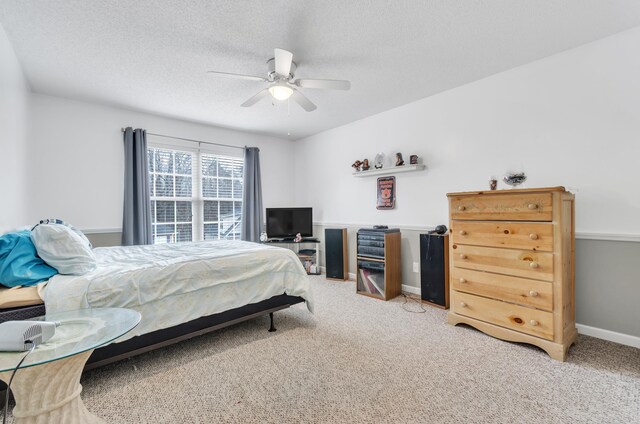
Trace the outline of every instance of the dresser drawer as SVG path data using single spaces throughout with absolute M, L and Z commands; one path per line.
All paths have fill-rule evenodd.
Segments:
M 548 281 L 554 281 L 553 266 L 553 253 L 528 251 L 511 249 L 471 246 L 459 244 L 453 244 L 451 259 L 455 267 L 503 274 Z
M 553 287 L 552 283 L 542 281 L 464 269 L 453 267 L 450 278 L 451 287 L 455 290 L 519 304 L 524 306 L 533 307 L 549 311 L 553 311 Z
M 452 295 L 451 309 L 457 314 L 469 317 L 546 339 L 553 340 L 553 315 L 552 313 L 504 302 L 464 293 L 453 290 Z
M 552 221 L 552 193 L 522 193 L 507 195 L 497 195 L 485 194 L 472 196 L 450 197 L 450 216 L 452 220 L 502 220 L 525 221 Z
M 549 223 L 500 222 L 451 221 L 451 239 L 453 243 L 494 247 L 505 247 L 528 250 L 547 251 L 553 251 L 553 224 Z

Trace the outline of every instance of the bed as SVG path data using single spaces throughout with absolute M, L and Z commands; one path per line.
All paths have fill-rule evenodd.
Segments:
M 4 311 L 12 309 L 20 309 L 22 308 L 43 305 L 44 303 L 41 292 L 43 285 L 37 285 L 39 286 L 6 288 L 0 285 L 0 311 Z
M 311 312 L 313 303 L 308 277 L 296 255 L 290 250 L 250 242 L 221 240 L 215 241 L 144 246 L 94 248 L 98 267 L 93 271 L 83 276 L 57 275 L 48 280 L 39 291 L 45 303 L 47 312 L 58 312 L 77 309 L 107 307 L 124 307 L 136 310 L 142 314 L 141 322 L 136 329 L 114 343 L 96 350 L 88 362 L 89 369 L 266 314 L 271 318 L 269 330 L 274 332 L 273 313 L 298 303 L 305 302 Z

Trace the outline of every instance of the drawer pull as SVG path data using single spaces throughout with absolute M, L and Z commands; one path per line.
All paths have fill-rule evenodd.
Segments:
M 538 208 L 538 205 L 533 203 L 529 204 L 528 203 L 528 208 L 532 210 L 534 210 Z
M 530 322 L 531 326 L 538 326 L 539 324 L 539 322 L 535 320 L 531 320 Z
M 539 264 L 536 262 L 531 262 L 530 265 L 531 268 L 535 269 L 539 267 Z
M 532 240 L 536 240 L 538 239 L 538 235 L 534 233 L 533 233 L 529 235 L 529 238 Z
M 460 278 L 459 281 L 461 283 L 465 283 L 468 281 L 464 278 Z
M 536 297 L 538 296 L 538 292 L 536 291 L 530 291 L 529 294 L 531 297 Z
M 459 207 L 458 205 L 458 209 L 459 211 L 463 211 L 467 208 L 465 206 L 461 205 Z
M 459 234 L 463 236 L 468 234 L 467 233 L 465 230 L 461 230 L 460 232 L 459 230 Z
M 464 302 L 460 302 L 460 306 L 464 308 L 465 307 L 468 305 Z
M 467 255 L 465 254 L 460 254 L 460 258 L 463 259 L 467 259 Z

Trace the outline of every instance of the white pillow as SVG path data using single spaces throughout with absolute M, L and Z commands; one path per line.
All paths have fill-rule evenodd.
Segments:
M 36 225 L 49 224 L 56 224 L 63 225 L 71 229 L 83 239 L 89 247 L 90 248 L 92 248 L 92 245 L 86 236 L 79 230 L 72 226 L 72 225 L 65 222 L 63 220 L 50 218 L 51 219 L 46 219 L 40 220 L 39 224 Z
M 83 275 L 94 270 L 97 266 L 95 256 L 88 242 L 75 232 L 70 227 L 59 224 L 39 224 L 31 231 L 31 238 L 36 248 L 38 255 L 49 265 L 57 270 L 60 274 L 79 275 Z

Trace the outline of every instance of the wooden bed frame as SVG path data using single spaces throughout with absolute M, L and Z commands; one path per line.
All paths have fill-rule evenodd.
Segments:
M 203 317 L 172 327 L 137 336 L 120 343 L 113 343 L 102 347 L 95 350 L 87 362 L 85 370 L 93 369 L 111 363 L 198 336 L 248 320 L 266 315 L 270 316 L 270 325 L 269 332 L 276 331 L 273 318 L 273 313 L 305 301 L 300 297 L 282 294 L 257 303 L 247 305 L 219 313 Z M 4 394 L 6 387 L 3 382 L 0 382 L 0 397 Z M 30 317 L 41 316 L 41 312 Z M 34 309 L 34 311 L 43 311 L 43 309 Z M 12 315 L 11 319 L 20 319 Z M 2 321 L 2 313 L 0 313 L 0 321 Z M 28 319 L 28 316 L 21 319 Z

